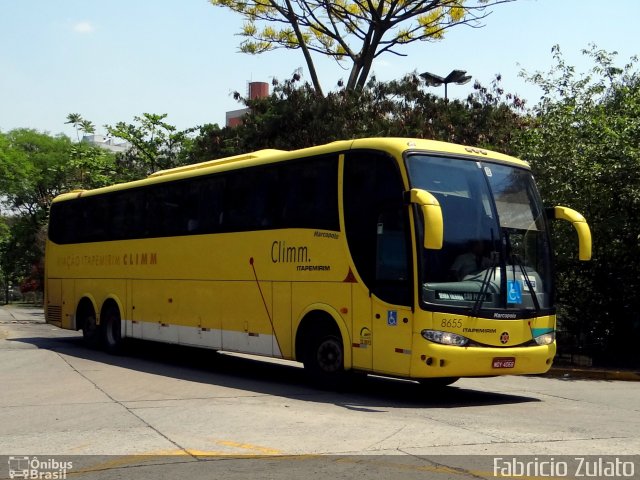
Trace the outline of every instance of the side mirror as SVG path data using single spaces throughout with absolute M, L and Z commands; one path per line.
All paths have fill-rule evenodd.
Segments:
M 424 221 L 424 238 L 423 243 L 425 249 L 430 249 L 437 250 L 442 249 L 444 232 L 442 210 L 438 201 L 430 192 L 420 189 L 412 189 L 409 193 L 409 203 L 418 205 L 423 213 Z
M 592 239 L 590 229 L 584 217 L 579 213 L 571 208 L 560 206 L 556 206 L 547 209 L 547 216 L 551 219 L 558 219 L 568 221 L 572 224 L 576 231 L 578 236 L 579 246 L 579 259 L 583 261 L 590 260 L 592 255 Z

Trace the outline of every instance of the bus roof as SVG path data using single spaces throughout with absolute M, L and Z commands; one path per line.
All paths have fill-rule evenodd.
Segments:
M 419 152 L 441 154 L 448 154 L 458 157 L 476 158 L 480 160 L 489 160 L 509 163 L 518 166 L 528 168 L 528 163 L 511 156 L 484 149 L 439 141 L 413 138 L 375 137 L 337 141 L 323 145 L 290 151 L 273 149 L 266 149 L 239 155 L 217 159 L 155 172 L 143 179 L 90 190 L 75 190 L 62 194 L 55 198 L 54 202 L 68 200 L 85 196 L 91 196 L 114 191 L 208 174 L 212 173 L 301 158 L 326 154 L 342 152 L 355 149 L 366 149 L 387 151 L 400 159 L 406 152 Z
M 444 154 L 448 154 L 458 157 L 477 157 L 478 160 L 490 160 L 504 162 L 526 168 L 530 167 L 528 163 L 514 157 L 491 150 L 440 141 L 412 138 L 380 137 L 370 138 L 357 139 L 352 142 L 351 149 L 378 149 L 387 151 L 394 154 L 400 158 L 405 153 L 409 151 L 418 151 L 427 153 Z

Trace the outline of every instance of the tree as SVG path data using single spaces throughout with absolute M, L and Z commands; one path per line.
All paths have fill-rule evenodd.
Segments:
M 242 126 L 219 133 L 224 136 L 227 132 L 234 137 L 216 138 L 218 145 L 233 144 L 237 153 L 266 148 L 295 149 L 326 143 L 334 140 L 375 136 L 395 136 L 428 138 L 472 145 L 509 152 L 513 133 L 526 125 L 527 119 L 523 114 L 524 102 L 516 96 L 505 93 L 500 84 L 500 77 L 496 76 L 489 89 L 476 82 L 473 93 L 464 101 L 446 101 L 429 93 L 417 74 L 410 74 L 399 80 L 381 83 L 372 77 L 360 91 L 343 89 L 329 93 L 326 97 L 319 97 L 308 83 L 301 82 L 298 74 L 281 83 L 274 80 L 273 94 L 265 98 L 243 101 L 250 109 L 243 122 Z
M 72 124 L 76 130 L 77 138 L 78 142 L 80 140 L 79 138 L 80 126 L 83 121 L 81 114 L 77 113 L 71 113 L 67 115 L 67 120 L 64 124 Z
M 7 219 L 1 216 L 0 217 L 0 284 L 5 301 L 5 304 L 9 303 L 10 296 L 9 287 L 12 276 L 12 262 L 10 262 L 7 254 L 9 249 L 10 235 L 10 230 L 7 224 Z
M 238 135 L 239 130 L 229 127 L 220 128 L 217 124 L 206 124 L 198 128 L 198 134 L 184 149 L 185 162 L 191 164 L 234 155 L 241 153 L 238 147 Z
M 640 276 L 640 148 L 640 77 L 636 69 L 637 58 L 621 68 L 615 64 L 615 54 L 593 47 L 583 52 L 594 64 L 588 73 L 580 75 L 573 66 L 566 64 L 558 46 L 553 49 L 554 65 L 548 73 L 525 74 L 528 80 L 540 86 L 544 95 L 533 111 L 536 117 L 532 128 L 522 131 L 516 144 L 521 156 L 530 161 L 544 198 L 552 204 L 565 204 L 582 212 L 591 226 L 594 242 L 593 260 L 585 264 L 575 261 L 575 235 L 565 225 L 557 225 L 555 239 L 558 255 L 558 285 L 559 315 L 563 329 L 598 362 L 611 364 L 618 362 L 640 365 L 637 344 L 640 340 Z M 567 348 L 571 342 L 564 341 L 560 348 Z
M 95 126 L 91 121 L 84 119 L 80 122 L 79 129 L 79 130 L 83 131 L 86 134 L 91 134 L 95 133 Z
M 67 115 L 67 120 L 64 124 L 72 124 L 76 130 L 77 140 L 80 141 L 80 132 L 84 132 L 86 134 L 91 134 L 95 133 L 95 125 L 90 121 L 83 118 L 81 114 L 77 113 L 71 113 Z
M 100 147 L 86 142 L 80 142 L 71 146 L 69 153 L 66 178 L 64 188 L 68 190 L 77 189 L 93 189 L 128 180 L 129 172 L 120 168 L 117 163 L 115 154 Z
M 39 215 L 47 210 L 52 199 L 67 188 L 69 155 L 72 144 L 69 138 L 65 136 L 59 136 L 55 137 L 29 129 L 17 129 L 4 134 L 0 134 L 0 204 L 8 211 L 14 214 L 20 214 L 34 216 Z
M 165 122 L 166 114 L 153 114 L 145 113 L 141 116 L 134 117 L 134 123 L 119 122 L 114 126 L 104 125 L 110 135 L 124 140 L 130 144 L 131 148 L 126 152 L 118 155 L 121 166 L 125 166 L 130 170 L 129 179 L 135 179 L 145 176 L 158 170 L 174 167 L 184 163 L 184 150 L 191 140 L 190 134 L 196 129 L 179 130 L 174 126 Z
M 42 259 L 44 251 L 46 224 L 50 205 L 54 197 L 69 190 L 80 188 L 94 188 L 111 183 L 118 178 L 114 154 L 83 142 L 74 143 L 66 136 L 53 136 L 28 129 L 16 129 L 5 134 L 0 132 L 0 211 L 3 215 L 0 231 L 0 269 L 4 277 L 5 288 L 9 281 L 22 284 L 26 278 L 32 286 L 41 286 L 42 268 Z
M 240 34 L 246 39 L 240 44 L 240 50 L 245 53 L 258 54 L 278 48 L 300 49 L 304 57 L 315 91 L 322 95 L 322 90 L 313 59 L 313 54 L 320 54 L 335 59 L 338 63 L 350 65 L 350 74 L 345 87 L 349 90 L 365 87 L 374 60 L 381 55 L 388 53 L 402 56 L 401 47 L 417 41 L 435 41 L 443 39 L 446 30 L 458 25 L 481 26 L 484 18 L 489 14 L 488 7 L 515 0 L 341 0 L 335 1 L 313 0 L 210 0 L 213 5 L 227 8 L 244 16 L 245 23 Z

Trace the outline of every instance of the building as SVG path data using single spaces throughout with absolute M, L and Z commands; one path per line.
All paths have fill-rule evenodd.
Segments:
M 266 98 L 269 94 L 269 85 L 265 82 L 250 82 L 248 85 L 248 98 L 252 100 L 260 98 Z M 229 127 L 235 127 L 242 124 L 244 115 L 250 111 L 249 107 L 236 110 L 226 112 L 226 120 L 225 125 Z
M 115 153 L 125 152 L 131 148 L 131 145 L 127 142 L 116 143 L 113 138 L 100 135 L 92 134 L 94 135 L 83 135 L 82 141 Z

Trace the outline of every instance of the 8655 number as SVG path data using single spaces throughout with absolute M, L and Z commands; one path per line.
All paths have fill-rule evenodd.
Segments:
M 449 318 L 447 319 L 443 319 L 440 326 L 443 328 L 458 328 L 458 329 L 462 328 L 463 324 L 462 320 L 460 319 L 455 319 Z

